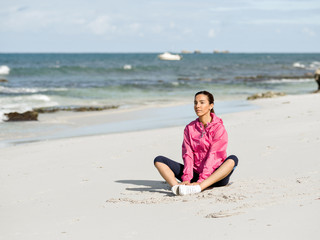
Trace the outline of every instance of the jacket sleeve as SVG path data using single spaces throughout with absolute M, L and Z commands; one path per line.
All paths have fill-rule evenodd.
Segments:
M 204 164 L 203 170 L 202 173 L 200 173 L 198 182 L 200 183 L 210 176 L 223 162 L 225 159 L 227 155 L 226 153 L 228 141 L 228 136 L 226 131 L 223 125 L 222 125 L 218 127 L 218 128 L 215 132 L 209 151 L 207 154 L 207 158 Z
M 193 177 L 193 170 L 194 162 L 193 151 L 191 146 L 189 132 L 188 127 L 186 127 L 184 131 L 184 138 L 182 146 L 182 156 L 184 163 L 184 168 L 182 177 L 182 181 L 190 181 Z

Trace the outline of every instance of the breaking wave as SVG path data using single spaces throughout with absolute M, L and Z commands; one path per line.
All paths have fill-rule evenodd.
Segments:
M 309 79 L 273 79 L 266 81 L 263 82 L 273 84 L 286 83 L 301 83 L 312 82 L 315 80 L 311 78 Z
M 36 107 L 56 106 L 58 103 L 51 99 L 49 96 L 41 94 L 36 94 L 34 95 L 29 95 L 10 97 L 1 97 L 0 100 L 0 122 L 4 121 L 5 120 L 5 116 L 4 114 L 12 112 L 17 112 L 21 113 L 27 111 L 29 111 Z
M 2 86 L 0 86 L 0 93 L 7 94 L 29 94 L 42 93 L 54 91 L 68 91 L 68 89 L 64 88 L 10 88 Z
M 293 63 L 292 65 L 294 68 L 310 70 L 315 70 L 319 68 L 320 68 L 320 62 L 318 61 L 314 61 L 309 64 L 298 62 Z
M 0 75 L 8 75 L 10 72 L 10 68 L 8 66 L 4 65 L 0 66 Z

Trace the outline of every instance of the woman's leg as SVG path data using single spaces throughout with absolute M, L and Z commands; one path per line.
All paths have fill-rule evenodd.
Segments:
M 183 165 L 172 160 L 162 156 L 159 156 L 154 159 L 154 164 L 155 166 L 158 170 L 160 174 L 168 184 L 172 187 L 178 184 L 177 177 L 180 181 L 183 173 Z
M 219 168 L 212 174 L 206 179 L 202 182 L 200 184 L 201 190 L 203 190 L 213 185 L 219 184 L 217 185 L 222 186 L 228 184 L 229 180 L 229 179 L 234 169 L 238 164 L 238 159 L 236 156 L 232 155 L 230 156 L 229 156 Z

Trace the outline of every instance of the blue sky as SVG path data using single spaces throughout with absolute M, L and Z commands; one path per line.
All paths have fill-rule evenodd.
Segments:
M 33 0 L 8 0 L 1 3 L 0 12 L 0 52 L 161 52 L 166 51 L 179 52 L 183 50 L 193 50 L 198 49 L 204 52 L 211 52 L 215 50 L 229 50 L 233 52 L 320 52 L 320 0 L 276 0 L 272 1 L 256 0 L 213 0 L 209 1 L 169 0 L 154 1 L 150 0 L 118 0 L 114 1 L 104 0 L 57 0 L 53 1 Z

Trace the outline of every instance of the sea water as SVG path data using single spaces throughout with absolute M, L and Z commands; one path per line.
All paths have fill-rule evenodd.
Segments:
M 108 106 L 115 105 L 121 108 L 134 108 L 138 106 L 156 106 L 181 102 L 192 101 L 195 92 L 202 90 L 207 90 L 213 93 L 217 101 L 238 100 L 245 100 L 247 96 L 258 92 L 273 91 L 280 91 L 289 94 L 299 94 L 311 92 L 317 88 L 313 75 L 314 71 L 320 67 L 320 54 L 195 54 L 182 54 L 183 58 L 181 61 L 162 61 L 156 56 L 160 53 L 100 54 L 0 54 L 0 78 L 8 81 L 0 81 L 0 129 L 3 137 L 5 132 L 10 130 L 4 121 L 4 113 L 16 111 L 21 112 L 40 107 L 97 106 Z

